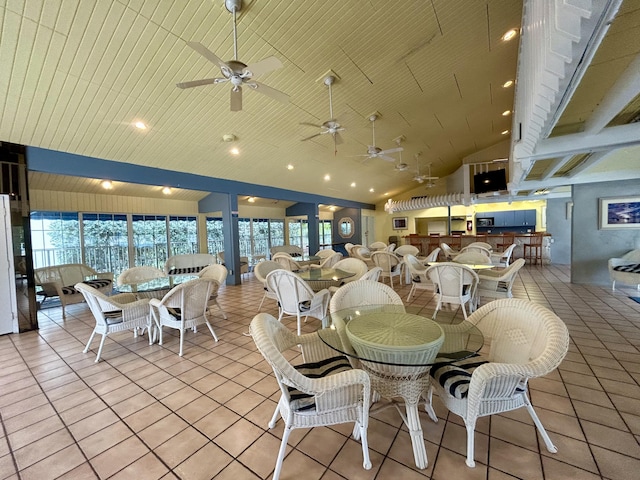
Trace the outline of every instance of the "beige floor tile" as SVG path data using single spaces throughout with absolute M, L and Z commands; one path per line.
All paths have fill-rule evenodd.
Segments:
M 85 418 L 73 424 L 69 425 L 69 428 L 76 441 L 79 441 L 109 426 L 117 422 L 118 418 L 110 409 L 102 409 L 96 413 Z
M 524 480 L 543 479 L 541 460 L 539 455 L 519 446 L 504 442 L 498 439 L 491 438 L 490 443 L 490 450 L 489 461 L 491 466 L 497 469 L 515 476 Z
M 158 402 L 155 402 L 143 408 L 125 418 L 124 422 L 136 433 L 141 431 L 163 418 L 171 414 L 171 410 Z
M 130 429 L 122 422 L 118 421 L 90 435 L 79 441 L 79 445 L 88 459 L 92 459 L 94 457 L 116 445 L 120 444 L 133 435 Z
M 206 415 L 216 410 L 220 405 L 210 398 L 202 394 L 200 397 L 176 409 L 176 413 L 187 422 L 193 424 L 195 423 Z
M 56 478 L 74 469 L 86 461 L 77 445 L 71 445 L 27 468 L 20 472 L 22 480 L 41 480 L 45 478 Z
M 487 473 L 487 468 L 485 464 L 477 461 L 474 468 L 467 467 L 465 462 L 466 460 L 466 455 L 461 455 L 445 448 L 441 448 L 438 453 L 433 469 L 432 480 L 448 480 L 452 479 L 467 480 L 482 480 L 486 479 Z
M 635 440 L 632 434 L 608 427 L 587 421 L 581 421 L 587 440 L 590 444 L 599 446 L 619 453 L 637 458 L 640 458 L 640 446 Z
M 237 459 L 262 478 L 267 478 L 274 470 L 277 457 L 281 442 L 279 439 L 267 433 L 262 435 L 258 440 L 247 448 Z M 323 458 L 326 460 L 325 450 L 330 447 L 324 445 L 316 444 L 317 449 L 311 456 L 306 449 L 301 449 L 301 451 L 322 464 L 326 467 L 333 459 L 333 455 L 328 462 L 322 462 Z M 292 450 L 289 445 L 286 452 L 287 454 Z M 326 429 L 317 429 L 321 431 Z M 343 444 L 339 444 L 338 448 Z
M 149 449 L 136 437 L 129 437 L 129 438 L 116 444 L 111 448 L 91 459 L 91 463 L 98 474 L 100 478 L 107 478 L 118 472 L 127 466 L 149 453 Z
M 384 457 L 376 452 L 370 450 L 370 458 L 372 465 L 371 470 L 364 470 L 363 463 L 362 447 L 360 443 L 350 438 L 344 445 L 330 466 L 331 470 L 348 479 L 372 479 L 376 477 L 383 462 Z M 290 456 L 295 454 L 296 450 L 291 452 Z M 291 460 L 297 458 L 295 455 Z
M 14 451 L 15 459 L 19 469 L 22 470 L 67 447 L 73 444 L 74 440 L 66 429 L 61 429 L 47 436 Z
M 219 435 L 241 419 L 239 415 L 225 407 L 219 407 L 219 408 L 206 415 L 194 424 L 197 429 L 205 434 L 210 440 L 214 439 Z
M 206 437 L 192 427 L 188 427 L 154 449 L 154 451 L 162 461 L 170 467 L 173 468 L 188 458 L 206 444 L 208 440 Z
M 85 462 L 73 469 L 68 472 L 57 478 L 57 480 L 95 480 L 99 478 L 91 466 L 90 462 Z
M 556 453 L 549 453 L 542 442 L 540 450 L 543 457 L 547 456 L 570 465 L 595 473 L 599 472 L 598 471 L 595 461 L 592 456 L 590 448 L 587 443 L 565 436 L 556 433 L 551 436 L 551 440 L 558 450 Z
M 545 472 L 545 480 L 564 480 L 568 479 L 581 480 L 598 480 L 602 479 L 599 475 L 586 471 L 574 466 L 558 461 L 551 457 L 544 456 L 542 459 L 544 472 Z
M 260 477 L 257 476 L 238 461 L 234 460 L 228 465 L 216 476 L 216 480 L 259 480 Z M 282 476 L 282 480 L 286 480 L 286 477 Z
M 262 434 L 262 430 L 251 423 L 244 419 L 241 419 L 226 429 L 214 439 L 214 442 L 230 454 L 236 457 L 241 453 Z
M 172 413 L 156 421 L 146 428 L 138 433 L 139 436 L 149 448 L 154 449 L 188 427 L 187 423 L 176 415 Z
M 22 447 L 37 441 L 63 428 L 65 426 L 57 416 L 50 416 L 50 417 L 12 433 L 8 435 L 9 442 L 12 450 L 16 450 Z
M 233 457 L 229 455 L 213 443 L 208 442 L 199 450 L 194 453 L 176 467 L 173 471 L 182 479 L 209 479 L 215 477 L 233 461 Z M 236 480 L 244 479 L 250 477 L 244 476 L 239 476 Z
M 613 451 L 594 446 L 592 448 L 594 456 L 602 474 L 605 478 L 613 480 L 628 480 L 636 477 L 640 469 L 640 460 L 636 458 L 632 458 Z

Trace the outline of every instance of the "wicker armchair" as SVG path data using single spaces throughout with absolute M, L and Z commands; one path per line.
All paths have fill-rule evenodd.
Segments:
M 312 269 L 325 268 L 329 269 L 330 268 L 335 268 L 335 264 L 342 259 L 342 253 L 333 253 L 331 256 L 325 257 L 319 265 L 311 264 L 309 267 Z
M 377 251 L 384 251 L 387 246 L 388 245 L 383 242 L 377 241 L 369 245 L 368 249 L 372 252 Z
M 611 281 L 612 281 L 612 290 L 615 291 L 616 281 L 626 285 L 637 285 L 637 288 L 640 292 L 640 249 L 635 249 L 618 258 L 610 258 L 608 261 L 608 269 Z
M 482 297 L 495 298 L 513 298 L 512 288 L 518 273 L 525 263 L 525 259 L 518 259 L 508 267 L 498 272 L 489 270 L 478 273 L 479 283 L 478 281 L 477 294 L 478 298 Z
M 297 316 L 297 334 L 301 335 L 301 317 L 303 314 L 306 320 L 309 316 L 317 318 L 321 320 L 325 318 L 329 304 L 331 294 L 326 288 L 315 293 L 312 289 L 305 281 L 296 274 L 287 270 L 282 269 L 272 271 L 267 275 L 266 280 L 268 288 L 275 292 L 280 306 L 280 312 L 278 320 L 280 321 L 284 315 Z
M 345 258 L 340 260 L 335 264 L 333 268 L 353 273 L 355 273 L 354 277 L 350 277 L 343 280 L 341 286 L 331 286 L 328 288 L 330 292 L 335 293 L 342 285 L 356 281 L 360 279 L 364 275 L 368 272 L 368 268 L 366 264 L 360 260 L 355 258 Z
M 207 311 L 210 315 L 212 305 L 217 306 L 221 313 L 224 319 L 228 318 L 225 312 L 217 301 L 219 287 L 225 283 L 228 273 L 228 271 L 226 267 L 220 264 L 214 264 L 204 268 L 198 275 L 201 278 L 207 279 L 212 281 L 211 291 L 207 307 Z
M 283 269 L 293 272 L 298 272 L 308 270 L 310 266 L 302 266 L 287 253 L 285 252 L 279 252 L 273 255 L 272 260 L 280 264 Z
M 469 316 L 468 321 L 481 330 L 485 339 L 485 345 L 490 344 L 488 353 L 479 357 L 473 357 L 456 365 L 435 365 L 430 372 L 434 379 L 431 387 L 449 410 L 463 419 L 467 430 L 467 454 L 466 465 L 474 468 L 474 431 L 477 418 L 525 407 L 539 431 L 549 452 L 553 453 L 557 451 L 534 410 L 527 395 L 528 379 L 546 375 L 556 368 L 567 353 L 570 335 L 564 322 L 547 308 L 522 299 L 500 299 L 485 305 Z
M 403 257 L 408 254 L 410 254 L 416 256 L 418 255 L 420 251 L 416 246 L 410 245 L 401 245 L 394 250 L 393 253 L 399 257 Z
M 275 426 L 279 414 L 285 422 L 285 426 L 272 480 L 278 480 L 280 474 L 289 436 L 293 429 L 332 425 L 350 422 L 355 422 L 353 436 L 361 441 L 363 454 L 363 467 L 368 470 L 371 466 L 368 449 L 367 432 L 371 389 L 369 377 L 364 371 L 352 368 L 344 356 L 337 356 L 315 333 L 296 336 L 269 314 L 261 313 L 254 317 L 250 325 L 250 333 L 258 349 L 272 368 L 281 391 L 281 396 L 274 414 L 269 424 L 270 429 Z M 292 349 L 296 349 L 301 345 L 305 364 L 293 367 L 282 353 Z M 322 370 L 318 367 L 318 363 L 324 364 Z
M 196 330 L 198 325 L 206 324 L 216 343 L 218 339 L 206 315 L 208 303 L 210 296 L 212 282 L 207 279 L 199 278 L 175 286 L 161 299 L 153 299 L 149 301 L 152 317 L 159 332 L 159 344 L 163 345 L 163 326 L 180 330 L 179 356 L 183 356 L 183 349 L 185 330 L 190 329 Z
M 469 304 L 470 312 L 473 308 L 478 280 L 478 275 L 470 268 L 461 264 L 449 262 L 444 262 L 428 267 L 426 274 L 434 285 L 438 300 L 433 316 L 434 319 L 444 303 L 460 305 L 465 319 L 467 318 L 467 313 L 465 308 L 465 304 Z
M 451 261 L 454 257 L 460 253 L 460 252 L 453 249 L 447 244 L 445 243 L 441 243 L 440 246 L 441 250 L 447 261 Z
M 323 249 L 316 252 L 314 256 L 319 257 L 323 259 L 327 258 L 336 253 L 338 253 L 331 249 Z
M 349 255 L 366 263 L 369 268 L 371 268 L 375 266 L 371 257 L 371 253 L 369 249 L 360 245 L 352 248 Z
M 494 253 L 491 254 L 491 261 L 493 265 L 505 267 L 510 264 L 511 257 L 515 248 L 516 248 L 517 244 L 513 243 L 502 252 Z
M 381 267 L 373 267 L 364 274 L 362 276 L 359 280 L 368 280 L 378 282 L 382 269 Z
M 471 243 L 462 249 L 461 248 L 461 252 L 466 250 L 469 249 L 476 248 L 480 248 L 485 250 L 491 252 L 493 248 L 492 245 L 486 242 L 478 241 Z
M 412 287 L 407 298 L 408 303 L 416 291 L 417 290 L 434 290 L 434 286 L 426 274 L 427 267 L 420 262 L 414 255 L 405 255 L 404 260 L 409 278 L 411 282 Z
M 348 308 L 366 305 L 381 305 L 386 304 L 399 305 L 403 305 L 401 297 L 391 288 L 385 284 L 376 281 L 366 280 L 359 280 L 342 286 L 335 292 L 330 301 L 329 310 L 331 313 Z
M 77 283 L 74 288 L 83 295 L 97 323 L 82 353 L 87 353 L 94 337 L 97 333 L 102 335 L 95 362 L 99 362 L 106 337 L 111 333 L 133 330 L 135 338 L 139 329 L 143 329 L 150 327 L 149 304 L 149 299 L 136 300 L 136 296 L 132 293 L 125 293 L 109 296 L 105 295 L 96 289 L 84 283 Z M 151 332 L 149 331 L 149 336 L 151 344 Z
M 257 279 L 263 284 L 264 288 L 264 294 L 262 298 L 261 302 L 258 308 L 258 312 L 261 309 L 265 299 L 269 298 L 277 301 L 277 296 L 275 292 L 268 287 L 266 280 L 267 275 L 272 271 L 282 269 L 282 267 L 280 263 L 273 261 L 262 261 L 257 264 L 254 268 L 254 274 Z
M 401 285 L 402 283 L 402 267 L 399 258 L 392 253 L 381 251 L 371 253 L 371 258 L 375 266 L 382 268 L 380 275 L 381 279 L 388 278 L 391 286 L 393 289 L 393 278 L 397 276 Z
M 483 252 L 470 250 L 468 251 L 462 252 L 454 257 L 452 261 L 458 263 L 470 265 L 487 265 L 491 264 L 491 257 Z

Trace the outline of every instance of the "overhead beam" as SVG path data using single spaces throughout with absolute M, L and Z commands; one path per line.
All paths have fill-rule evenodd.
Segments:
M 553 166 L 545 172 L 541 179 L 541 180 L 545 180 L 550 178 L 558 171 L 568 162 L 573 158 L 573 155 L 567 155 L 560 159 L 556 159 Z

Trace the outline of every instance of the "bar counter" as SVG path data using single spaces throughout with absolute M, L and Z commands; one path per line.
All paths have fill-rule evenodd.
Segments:
M 509 238 L 513 236 L 513 242 L 517 245 L 513 252 L 512 259 L 519 258 L 523 258 L 524 252 L 523 244 L 528 244 L 533 234 L 523 233 L 518 233 L 510 234 L 507 233 L 503 234 L 473 235 L 442 235 L 438 236 L 413 234 L 402 237 L 405 244 L 413 245 L 420 249 L 420 255 L 426 256 L 442 243 L 446 243 L 456 251 L 474 242 L 485 242 L 490 244 L 495 252 L 504 250 L 499 244 L 509 243 Z M 543 237 L 542 248 L 542 263 L 547 264 L 551 263 L 550 249 L 552 236 L 549 232 L 542 232 Z M 438 260 L 443 260 L 442 255 Z

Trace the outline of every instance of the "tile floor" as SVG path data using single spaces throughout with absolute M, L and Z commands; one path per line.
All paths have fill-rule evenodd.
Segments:
M 216 344 L 205 329 L 188 333 L 184 358 L 177 357 L 178 339 L 167 330 L 164 346 L 148 345 L 147 338 L 121 333 L 107 339 L 101 362 L 94 364 L 96 349 L 81 353 L 95 322 L 85 305 L 70 306 L 65 321 L 58 307 L 39 312 L 40 331 L 0 337 L 0 479 L 169 479 L 266 479 L 272 476 L 283 422 L 271 431 L 266 428 L 279 394 L 273 375 L 246 333 L 263 293 L 253 275 L 245 275 L 244 284 L 221 289 L 220 302 L 230 316 L 225 322 L 215 311 L 213 324 L 220 339 Z M 434 400 L 440 421 L 436 424 L 421 414 L 430 466 L 422 471 L 415 469 L 409 437 L 394 409 L 372 416 L 369 429 L 372 470 L 363 471 L 359 444 L 349 438 L 350 426 L 293 431 L 281 479 L 490 479 L 600 479 L 625 480 L 639 477 L 640 467 L 640 305 L 626 297 L 632 290 L 612 292 L 604 287 L 570 284 L 567 266 L 524 267 L 514 290 L 515 295 L 552 308 L 568 325 L 572 339 L 569 352 L 558 371 L 530 383 L 532 401 L 560 452 L 549 455 L 524 410 L 480 420 L 476 435 L 476 469 L 468 469 L 464 463 L 465 431 L 462 422 Z M 435 303 L 428 292 L 421 292 L 412 303 L 431 309 Z M 264 310 L 276 314 L 275 303 L 269 300 Z M 317 320 L 304 325 L 307 332 L 318 327 Z M 407 286 L 396 289 L 406 298 Z

